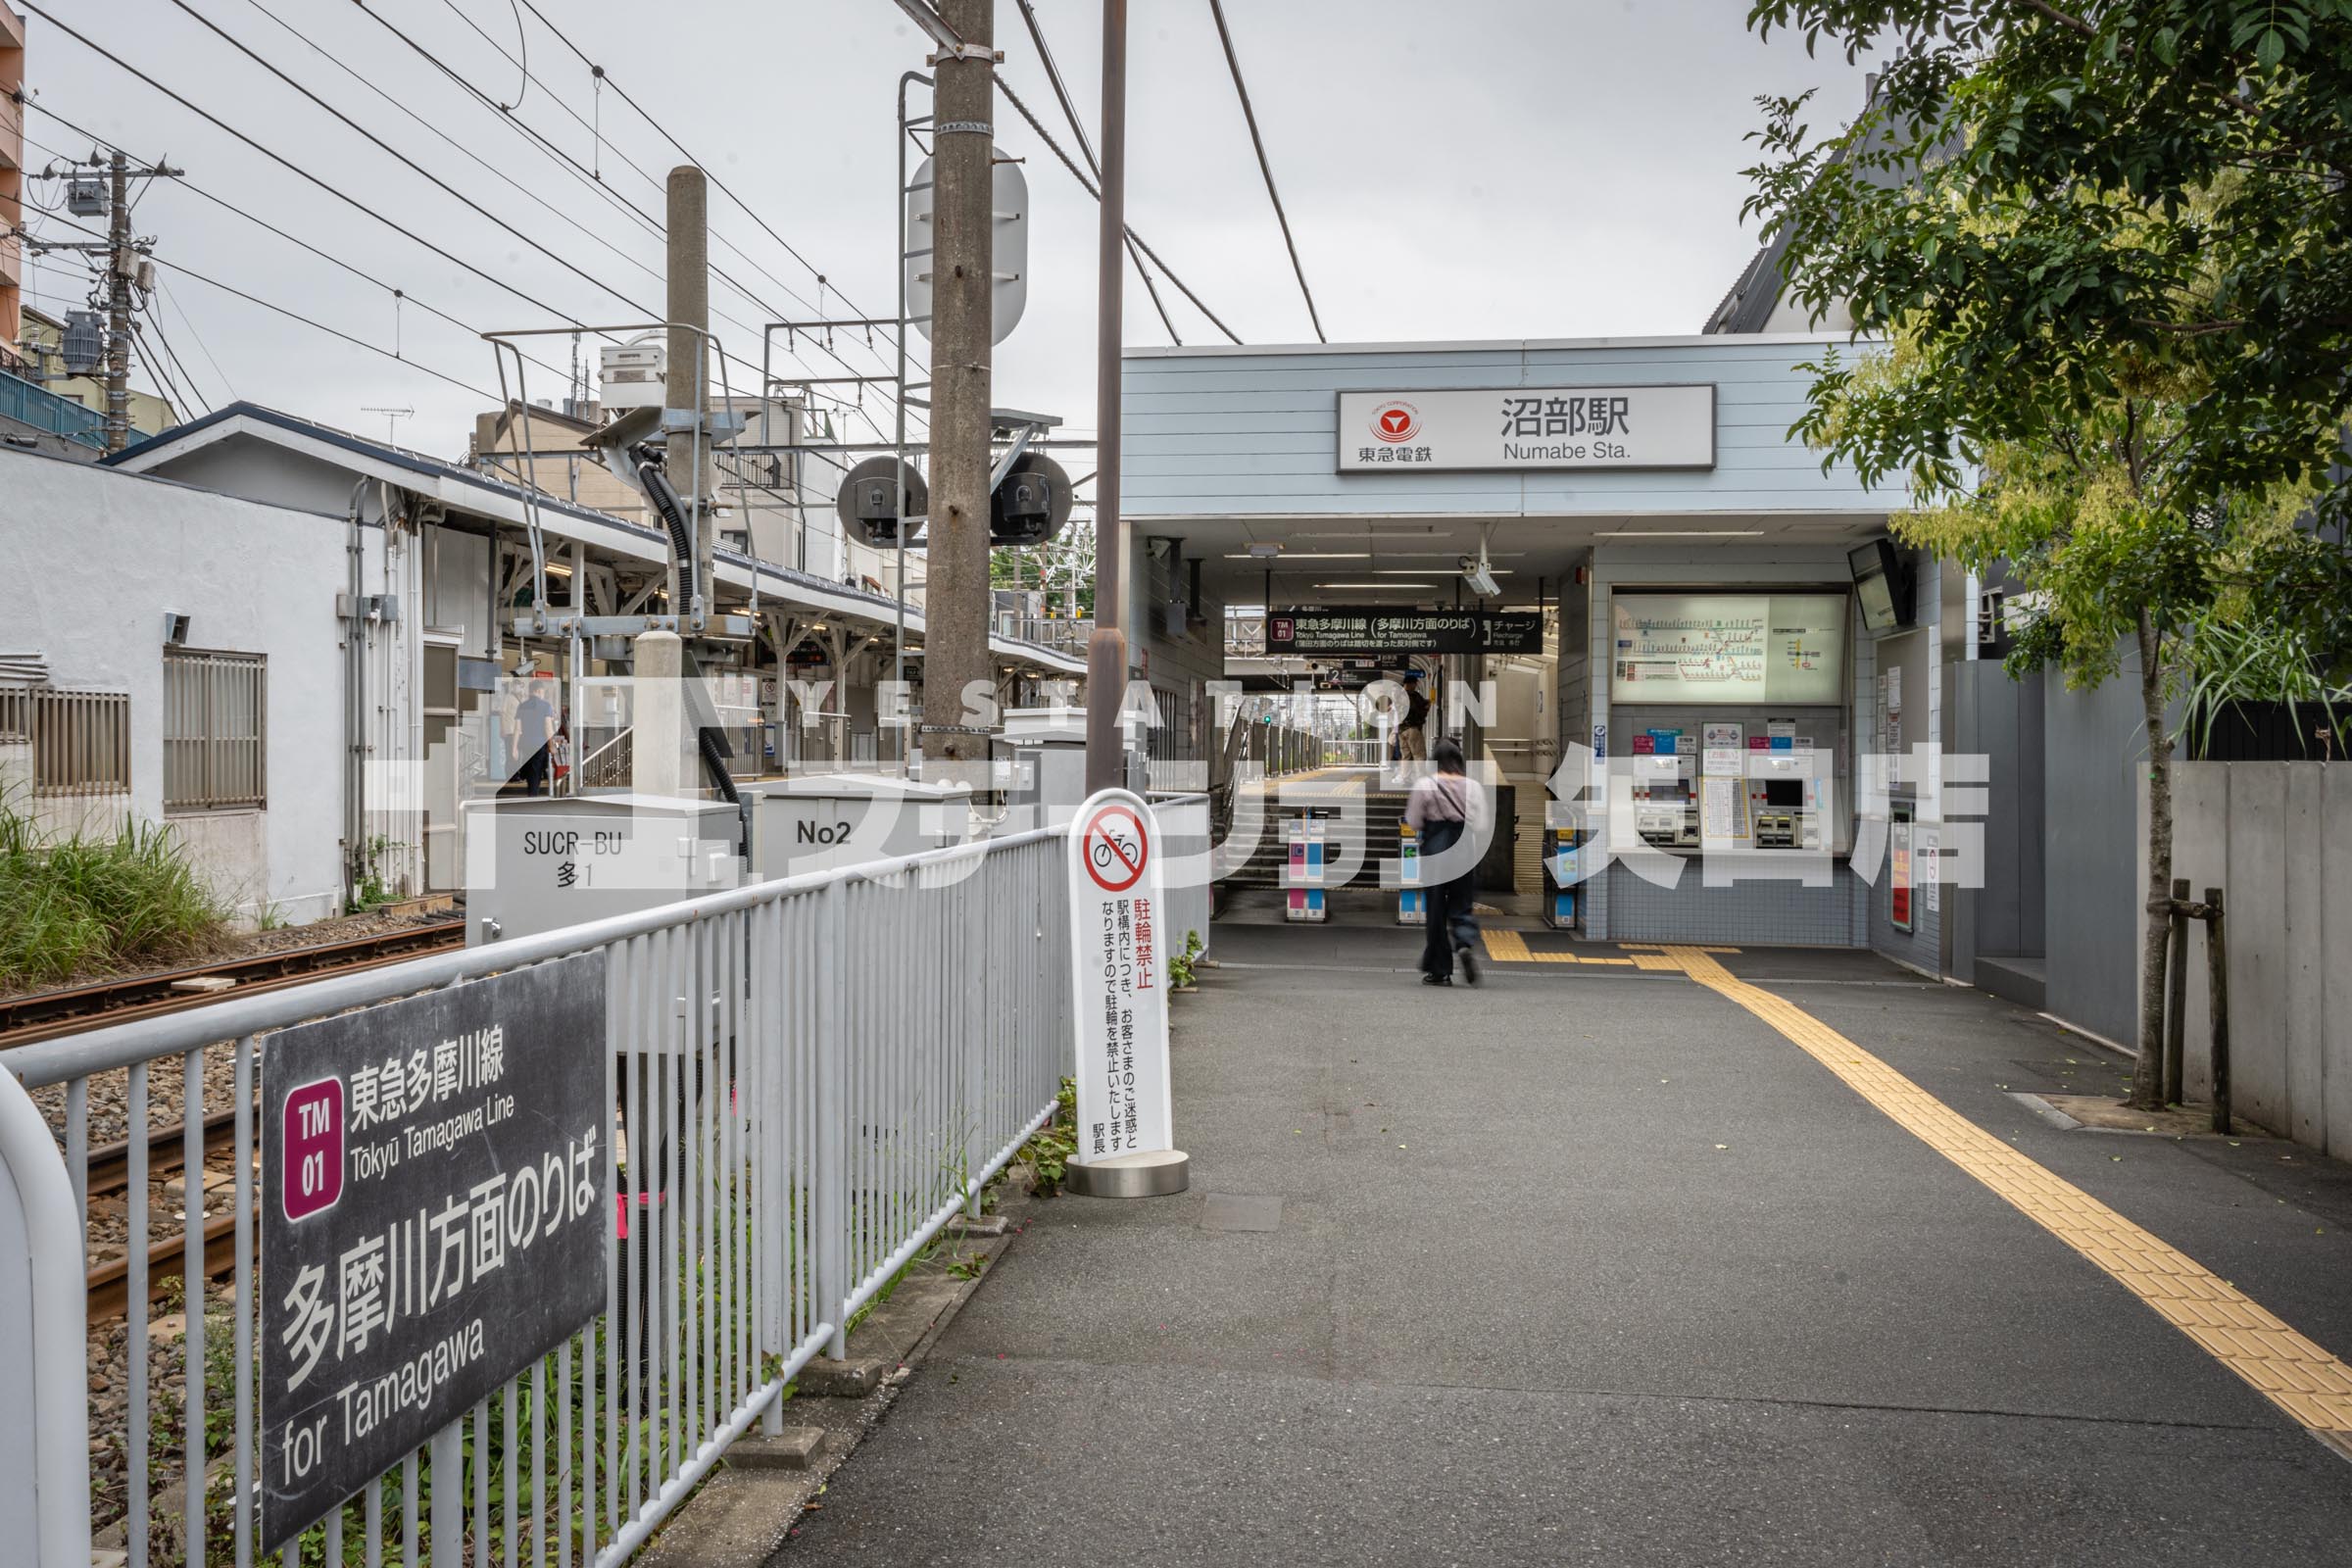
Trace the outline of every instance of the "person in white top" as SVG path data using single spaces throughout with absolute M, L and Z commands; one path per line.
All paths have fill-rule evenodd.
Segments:
M 1443 737 L 1431 747 L 1431 771 L 1413 783 L 1403 818 L 1415 831 L 1427 899 L 1422 965 L 1424 985 L 1450 986 L 1457 954 L 1466 983 L 1476 985 L 1479 979 L 1474 948 L 1479 935 L 1474 915 L 1476 861 L 1487 839 L 1487 803 L 1481 786 L 1467 775 L 1465 758 L 1457 742 Z

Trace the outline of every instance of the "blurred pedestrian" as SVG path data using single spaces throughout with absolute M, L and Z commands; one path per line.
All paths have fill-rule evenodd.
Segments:
M 1414 829 L 1426 891 L 1425 942 L 1422 965 L 1424 985 L 1450 986 L 1457 954 L 1467 984 L 1476 985 L 1480 977 L 1474 948 L 1480 934 L 1474 917 L 1477 858 L 1487 835 L 1488 809 L 1483 789 L 1467 775 L 1465 756 L 1456 742 L 1443 737 L 1432 747 L 1429 771 L 1412 785 L 1403 820 Z
M 1423 676 L 1419 670 L 1407 668 L 1400 677 L 1405 691 L 1405 708 L 1396 732 L 1396 747 L 1397 760 L 1406 762 L 1425 760 L 1430 757 L 1426 737 L 1426 727 L 1431 705 L 1421 686 Z

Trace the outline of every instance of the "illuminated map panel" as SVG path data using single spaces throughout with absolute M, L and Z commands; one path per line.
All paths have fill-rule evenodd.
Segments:
M 1834 706 L 1842 703 L 1847 599 L 1844 594 L 1684 594 L 1622 592 L 1612 595 L 1611 701 L 1646 704 L 1760 704 Z

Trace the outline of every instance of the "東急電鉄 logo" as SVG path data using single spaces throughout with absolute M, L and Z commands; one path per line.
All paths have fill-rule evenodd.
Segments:
M 1419 430 L 1421 421 L 1418 409 L 1412 404 L 1401 401 L 1391 401 L 1380 406 L 1374 413 L 1370 421 L 1372 433 L 1382 442 L 1396 443 L 1411 439 Z

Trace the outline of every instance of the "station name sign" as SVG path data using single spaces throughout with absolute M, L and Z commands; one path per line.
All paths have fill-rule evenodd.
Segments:
M 1297 655 L 1540 654 L 1543 650 L 1543 626 L 1540 612 L 1461 611 L 1427 612 L 1393 610 L 1314 611 L 1285 610 L 1268 615 L 1266 641 L 1267 653 Z
M 1533 387 L 1339 393 L 1337 466 L 1340 472 L 1643 469 L 1709 469 L 1716 462 L 1716 388 L 1711 384 Z

